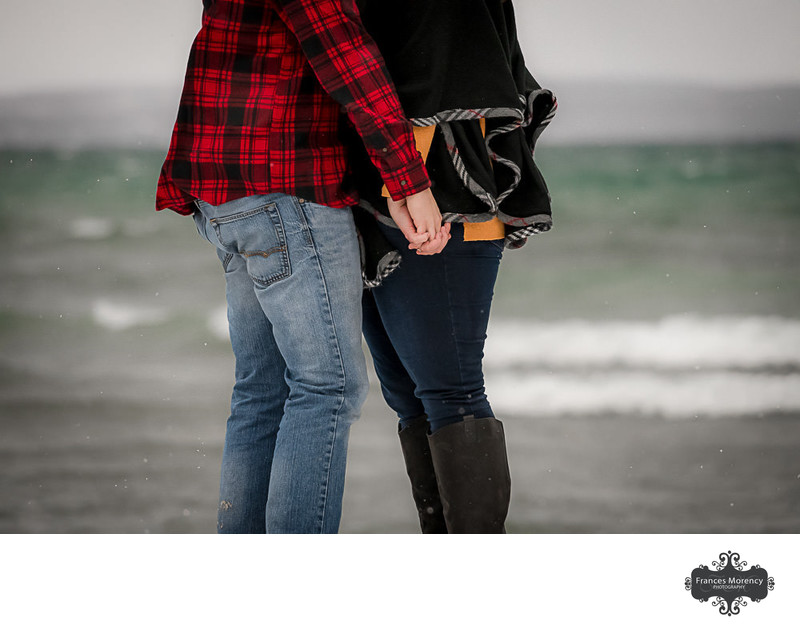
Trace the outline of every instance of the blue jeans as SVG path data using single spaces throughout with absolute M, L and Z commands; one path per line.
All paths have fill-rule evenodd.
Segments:
M 336 533 L 339 527 L 350 425 L 357 419 L 369 388 L 362 348 L 360 301 L 362 286 L 358 241 L 350 209 L 329 208 L 282 194 L 249 196 L 216 207 L 198 200 L 195 218 L 199 233 L 216 247 L 225 272 L 230 337 L 235 358 L 235 381 L 223 452 L 217 532 L 221 533 Z
M 363 303 L 364 321 L 363 329 L 387 404 L 397 413 L 401 428 L 414 418 L 426 414 L 432 431 L 471 416 L 477 418 L 494 417 L 485 393 L 482 367 L 483 351 L 494 287 L 503 250 L 503 240 L 464 242 L 462 224 L 454 223 L 451 228 L 451 239 L 440 255 L 422 256 L 408 250 L 408 243 L 399 230 L 381 226 L 382 232 L 401 253 L 403 263 L 377 288 L 364 292 Z

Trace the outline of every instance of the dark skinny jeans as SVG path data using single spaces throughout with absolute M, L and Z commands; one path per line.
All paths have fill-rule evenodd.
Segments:
M 464 242 L 462 224 L 454 223 L 451 227 L 451 240 L 440 254 L 425 257 L 408 250 L 408 242 L 399 230 L 381 226 L 382 231 L 402 255 L 402 264 L 378 288 L 363 291 L 363 330 L 387 404 L 397 413 L 401 429 L 412 419 L 427 413 L 432 432 L 471 416 L 478 418 L 494 416 L 485 393 L 482 362 L 493 291 L 503 250 L 503 240 Z

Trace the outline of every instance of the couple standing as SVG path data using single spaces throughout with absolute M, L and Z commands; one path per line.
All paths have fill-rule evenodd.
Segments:
M 158 183 L 157 206 L 193 216 L 199 232 L 215 246 L 225 272 L 230 336 L 236 362 L 234 387 L 223 452 L 218 532 L 333 533 L 339 526 L 350 424 L 357 419 L 369 387 L 360 336 L 367 340 L 386 401 L 398 413 L 400 441 L 423 533 L 502 533 L 511 493 L 502 423 L 495 418 L 484 391 L 481 361 L 494 283 L 504 247 L 520 247 L 530 235 L 550 228 L 550 206 L 546 187 L 532 159 L 532 146 L 555 110 L 555 99 L 526 72 L 509 0 L 204 0 L 203 25 L 193 44 L 171 145 Z

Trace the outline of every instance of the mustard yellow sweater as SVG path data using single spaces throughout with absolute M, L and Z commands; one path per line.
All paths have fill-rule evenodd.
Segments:
M 479 241 L 501 239 L 505 237 L 505 231 L 503 223 L 495 216 L 491 220 L 479 223 L 464 223 L 464 241 Z M 434 135 L 436 126 L 428 126 L 426 127 L 414 127 L 413 129 L 416 146 L 424 161 L 427 161 L 427 159 Z M 480 118 L 481 128 L 485 136 L 485 120 Z M 388 192 L 384 186 L 383 193 L 383 197 L 389 197 Z

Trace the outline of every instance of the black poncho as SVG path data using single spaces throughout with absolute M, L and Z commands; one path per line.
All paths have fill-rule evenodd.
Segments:
M 433 193 L 446 222 L 483 222 L 496 216 L 506 225 L 506 246 L 513 249 L 524 245 L 530 235 L 549 230 L 552 225 L 550 199 L 546 184 L 533 159 L 534 143 L 556 112 L 556 100 L 551 92 L 542 88 L 527 70 L 518 41 L 512 1 L 499 0 L 358 0 L 364 25 L 381 50 L 407 116 L 415 126 L 438 125 L 426 164 L 433 183 Z M 381 178 L 362 153 L 354 152 L 354 176 L 362 201 L 361 206 L 381 221 L 392 224 L 382 192 Z M 485 118 L 486 134 L 484 138 L 478 121 Z

